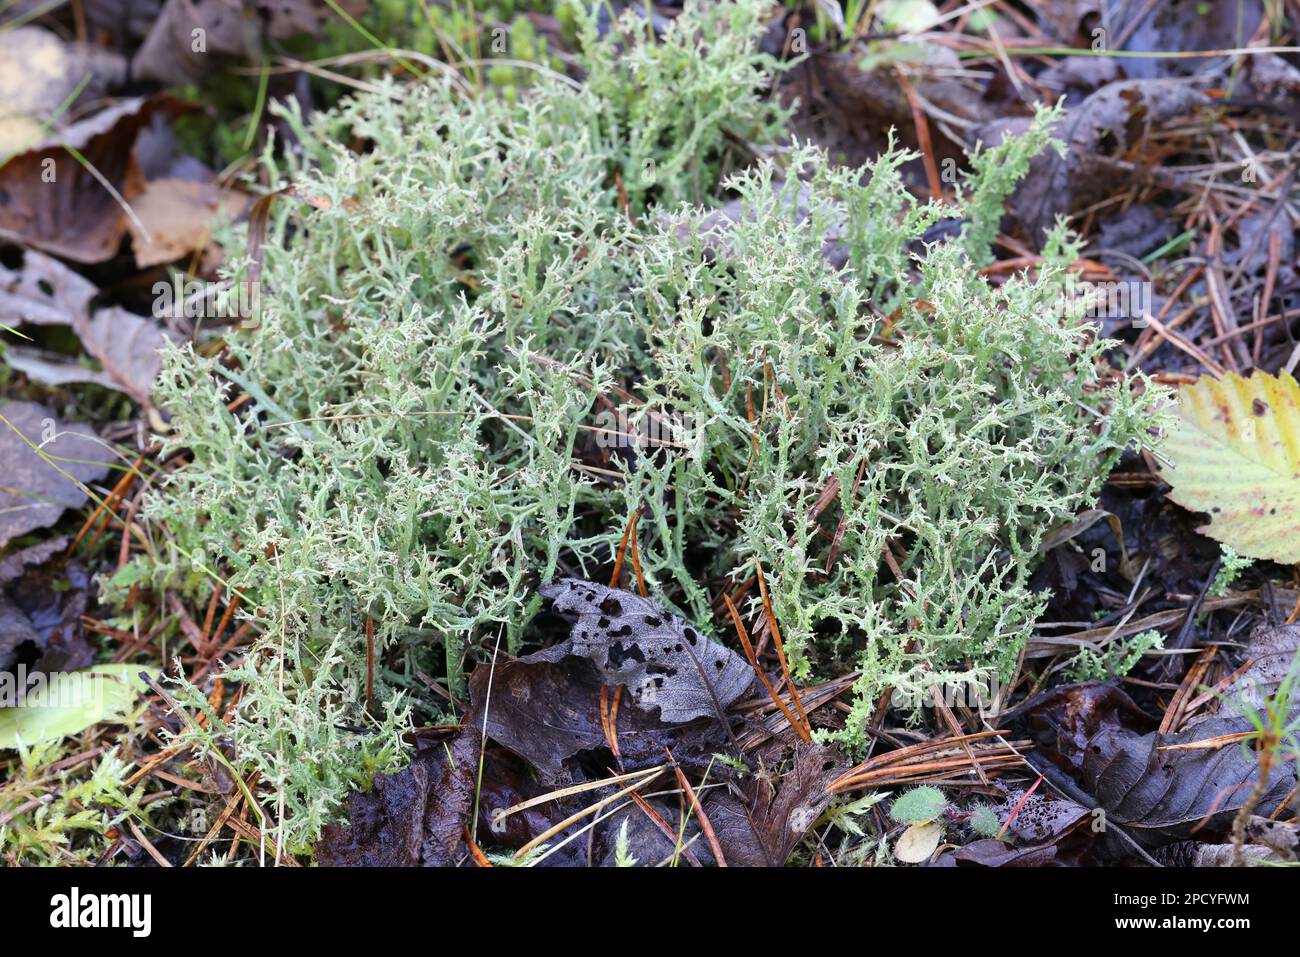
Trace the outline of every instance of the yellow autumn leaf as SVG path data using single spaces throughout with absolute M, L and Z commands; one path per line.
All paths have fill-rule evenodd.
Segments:
M 1300 386 L 1287 372 L 1275 377 L 1256 370 L 1249 379 L 1230 373 L 1220 381 L 1207 376 L 1180 390 L 1176 425 L 1170 430 L 1160 450 L 1168 461 L 1162 476 L 1172 487 L 1169 497 L 1187 509 L 1210 514 L 1210 524 L 1198 530 L 1244 555 L 1286 563 L 1300 563 Z

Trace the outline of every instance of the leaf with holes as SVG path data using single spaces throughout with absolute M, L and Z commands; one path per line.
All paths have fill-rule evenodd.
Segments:
M 1169 498 L 1188 509 L 1209 513 L 1211 522 L 1199 530 L 1245 555 L 1286 563 L 1300 562 L 1300 387 L 1288 373 L 1274 377 L 1257 371 L 1248 379 L 1232 374 L 1218 381 L 1206 377 L 1179 391 L 1178 419 L 1161 448 L 1168 462 L 1162 476 L 1172 487 Z
M 541 594 L 552 601 L 555 612 L 574 621 L 570 639 L 522 660 L 555 662 L 570 656 L 590 658 L 611 686 L 626 685 L 636 706 L 644 710 L 659 709 L 662 721 L 673 724 L 684 723 L 700 717 L 715 717 L 749 689 L 756 676 L 744 657 L 707 639 L 694 628 L 674 616 L 664 613 L 655 603 L 632 593 L 577 579 L 561 579 L 539 588 Z

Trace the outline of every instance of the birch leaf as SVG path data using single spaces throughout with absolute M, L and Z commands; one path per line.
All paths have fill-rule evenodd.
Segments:
M 1169 498 L 1190 510 L 1209 513 L 1211 521 L 1199 531 L 1247 556 L 1285 563 L 1300 563 L 1300 387 L 1288 373 L 1275 377 L 1257 371 L 1248 379 L 1231 373 L 1221 380 L 1204 377 L 1179 391 L 1178 418 L 1161 449 L 1169 462 L 1162 475 L 1172 487 Z

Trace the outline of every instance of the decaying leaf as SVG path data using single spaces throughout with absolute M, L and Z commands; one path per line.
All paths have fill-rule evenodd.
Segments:
M 1211 102 L 1206 96 L 1182 80 L 1132 80 L 1107 84 L 1070 111 L 1054 132 L 1065 144 L 1064 156 L 1048 149 L 1036 157 L 1009 201 L 1009 210 L 1035 241 L 1040 241 L 1060 217 L 1105 198 L 1121 174 L 1132 177 L 1130 166 L 1140 159 L 1140 146 L 1158 126 L 1173 119 L 1183 119 L 1198 106 Z M 1028 127 L 1029 119 L 1012 118 L 995 121 L 976 129 L 976 137 L 990 147 Z
M 0 563 L 0 672 L 12 670 L 20 661 L 27 666 L 27 674 L 80 670 L 94 663 L 96 649 L 87 640 L 82 618 L 88 608 L 90 579 L 86 571 L 78 562 L 63 559 L 69 537 L 59 535 L 22 550 Z
M 1111 22 L 1111 32 L 1122 31 L 1127 37 L 1123 49 L 1134 52 L 1221 50 L 1247 46 L 1259 26 L 1263 10 L 1260 0 L 1201 0 L 1196 3 L 1127 4 L 1110 6 L 1117 15 Z M 1156 58 L 1126 57 L 1123 62 L 1127 75 L 1141 78 L 1205 72 L 1212 57 Z
M 138 696 L 147 686 L 139 673 L 157 671 L 130 664 L 107 664 L 72 673 L 56 673 L 25 691 L 22 707 L 0 708 L 0 749 L 9 749 L 58 740 L 104 721 L 118 721 L 129 715 Z M 11 675 L 0 675 L 0 682 L 11 679 Z
M 0 264 L 0 321 L 14 328 L 27 324 L 40 326 L 67 325 L 77 334 L 87 354 L 100 363 L 97 370 L 78 361 L 23 345 L 10 345 L 4 357 L 8 365 L 42 384 L 94 383 L 124 393 L 146 406 L 161 365 L 159 351 L 167 341 L 167 333 L 158 323 L 116 307 L 90 313 L 90 305 L 98 291 L 93 284 L 58 260 L 31 249 L 24 251 L 21 264 L 13 268 Z
M 835 797 L 826 790 L 827 785 L 845 770 L 847 763 L 837 749 L 799 741 L 795 746 L 791 768 L 781 776 L 762 769 L 742 785 L 740 797 L 726 792 L 711 795 L 706 806 L 729 866 L 782 866 Z
M 1245 866 L 1256 866 L 1282 864 L 1294 864 L 1300 856 L 1300 826 L 1293 822 L 1274 821 L 1260 816 L 1252 816 L 1245 825 L 1245 844 L 1241 855 Z M 1190 840 L 1178 842 L 1158 850 L 1154 856 L 1166 866 L 1193 867 L 1236 867 L 1236 849 L 1233 843 L 1211 844 Z
M 754 673 L 745 658 L 707 639 L 690 625 L 664 612 L 653 602 L 629 592 L 575 579 L 562 579 L 541 587 L 540 594 L 552 600 L 556 612 L 575 620 L 569 640 L 521 660 L 555 662 L 574 655 L 592 660 L 610 686 L 626 685 L 636 706 L 644 710 L 657 709 L 664 723 L 684 723 L 700 717 L 722 718 L 719 712 L 738 699 L 755 683 Z
M 1257 370 L 1247 379 L 1230 372 L 1222 381 L 1206 377 L 1179 390 L 1179 420 L 1166 438 L 1162 450 L 1169 462 L 1162 475 L 1172 487 L 1169 498 L 1190 510 L 1209 513 L 1211 522 L 1199 530 L 1247 556 L 1287 563 L 1300 562 L 1300 387 L 1287 372 L 1275 377 Z
M 8 402 L 0 406 L 0 462 L 4 463 L 4 471 L 0 475 L 0 548 L 18 536 L 55 522 L 67 507 L 80 507 L 88 497 L 77 484 L 95 481 L 106 476 L 112 455 L 96 438 L 88 425 L 65 425 L 38 404 L 26 402 Z M 46 461 L 31 446 L 38 446 L 55 464 Z
M 132 59 L 132 75 L 138 79 L 156 80 L 165 84 L 195 83 L 216 66 L 218 56 L 256 56 L 265 36 L 281 39 L 302 33 L 318 35 L 321 27 L 334 13 L 326 0 L 166 0 L 145 41 Z M 341 0 L 336 4 L 353 17 L 362 14 L 369 5 L 363 0 Z
M 480 664 L 470 677 L 469 688 L 474 708 L 487 710 L 487 736 L 527 761 L 544 781 L 562 785 L 584 776 L 577 760 L 584 754 L 608 747 L 599 712 L 603 677 L 588 660 L 575 658 L 554 662 L 530 656 L 513 661 L 499 661 L 495 667 Z M 714 753 L 726 742 L 716 720 L 667 728 L 654 713 L 624 706 L 617 713 L 618 744 L 626 770 L 663 763 L 665 747 L 671 746 L 680 764 L 705 768 Z M 593 772 L 604 773 L 598 765 Z
M 1040 867 L 1057 865 L 1057 848 L 1052 844 L 1014 847 L 994 839 L 985 839 L 972 842 L 950 853 L 946 852 L 939 863 L 946 864 L 989 867 L 994 868 L 1017 867 Z
M 34 250 L 27 250 L 22 253 L 21 262 L 12 268 L 0 261 L 0 321 L 14 328 L 23 325 L 73 325 L 78 318 L 88 314 L 91 302 L 97 293 L 95 285 L 58 260 Z
M 1252 632 L 1242 653 L 1250 664 L 1221 694 L 1221 704 L 1217 713 L 1224 716 L 1243 714 L 1246 709 L 1264 712 L 1266 700 L 1277 693 L 1282 682 L 1295 664 L 1300 647 L 1300 624 L 1271 626 L 1265 624 L 1259 626 Z M 1190 729 L 1213 716 L 1207 713 L 1192 717 L 1185 724 Z
M 137 267 L 145 268 L 175 261 L 205 248 L 209 243 L 212 229 L 223 212 L 233 218 L 245 206 L 241 195 L 219 189 L 215 183 L 168 177 L 150 181 L 142 194 L 132 204 L 138 223 L 129 224 Z
M 154 320 L 138 316 L 116 307 L 97 311 L 91 318 L 77 317 L 72 325 L 88 354 L 100 363 L 100 370 L 89 368 L 79 362 L 23 346 L 10 346 L 6 352 L 5 362 L 31 379 L 50 385 L 77 383 L 92 383 L 124 393 L 142 405 L 150 406 L 150 394 L 161 367 L 161 351 L 168 338 L 163 328 Z
M 917 864 L 926 862 L 937 848 L 944 832 L 943 822 L 930 821 L 908 826 L 899 837 L 894 848 L 895 858 L 904 863 Z
M 1026 789 L 1011 789 L 997 813 L 1000 819 L 1010 821 L 1006 831 L 1026 845 L 1040 845 L 1055 844 L 1088 820 L 1089 809 L 1069 800 L 1050 794 L 1031 793 L 1026 796 Z
M 28 616 L 0 591 L 0 672 L 8 671 L 18 657 L 19 650 L 25 646 L 35 647 L 40 640 Z
M 1043 730 L 1042 748 L 1056 753 L 1073 768 L 1083 790 L 1095 798 L 1109 821 L 1128 826 L 1134 836 L 1151 844 L 1187 836 L 1198 824 L 1212 831 L 1225 827 L 1251 794 L 1259 767 L 1254 758 L 1243 753 L 1238 736 L 1252 727 L 1246 719 L 1236 715 L 1217 715 L 1178 733 L 1138 733 L 1119 717 L 1138 710 L 1121 690 L 1095 682 L 1053 688 L 1029 707 L 1030 719 Z M 1286 796 L 1292 783 L 1275 775 L 1257 807 L 1260 814 L 1270 814 Z M 1207 747 L 1186 747 L 1205 741 Z
M 0 234 L 75 262 L 98 263 L 114 255 L 128 228 L 129 216 L 121 203 L 129 203 L 143 191 L 144 179 L 135 157 L 134 144 L 139 131 L 156 114 L 177 115 L 193 107 L 174 98 L 161 96 L 124 100 L 66 128 L 50 133 L 44 140 L 0 166 Z
M 465 730 L 418 751 L 411 764 L 396 773 L 376 775 L 371 790 L 348 796 L 349 824 L 325 826 L 314 851 L 315 860 L 323 866 L 453 866 L 464 856 L 464 835 L 473 807 L 479 759 L 479 735 L 472 730 L 476 722 L 472 713 L 465 718 Z
M 95 46 L 66 43 L 50 32 L 38 26 L 28 25 L 0 32 L 0 162 L 35 145 L 41 138 L 44 126 L 58 119 L 56 112 L 67 103 L 69 97 L 81 86 L 79 100 L 89 100 L 102 95 L 107 87 L 119 84 L 125 79 L 126 61 L 121 56 Z
M 28 567 L 37 566 L 57 555 L 68 546 L 68 537 L 60 535 L 50 538 L 21 550 L 0 561 L 0 587 L 4 587 L 20 578 Z M 0 668 L 5 667 L 0 663 Z

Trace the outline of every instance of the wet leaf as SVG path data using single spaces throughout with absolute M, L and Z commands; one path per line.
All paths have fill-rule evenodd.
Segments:
M 325 825 L 314 851 L 315 860 L 323 866 L 454 866 L 464 854 L 464 834 L 472 812 L 479 758 L 479 734 L 473 729 L 476 723 L 472 711 L 465 719 L 460 732 L 420 749 L 407 767 L 395 773 L 376 775 L 370 791 L 352 793 L 348 799 L 348 824 Z
M 28 674 L 79 670 L 94 663 L 96 649 L 87 640 L 82 618 L 89 604 L 90 584 L 86 571 L 78 562 L 66 560 L 67 536 L 57 536 L 15 555 L 12 576 L 0 565 L 0 671 L 11 669 L 20 662 L 26 665 Z
M 1172 488 L 1169 497 L 1186 508 L 1210 514 L 1211 522 L 1199 530 L 1244 555 L 1287 563 L 1300 562 L 1300 387 L 1287 372 L 1274 377 L 1257 370 L 1248 379 L 1231 372 L 1220 381 L 1207 376 L 1179 391 L 1178 420 L 1161 447 L 1170 464 L 1162 472 Z
M 21 550 L 0 561 L 0 587 L 5 587 L 20 579 L 27 568 L 39 565 L 58 555 L 68 547 L 68 536 L 61 535 L 50 538 Z
M 1026 788 L 1017 788 L 1008 792 L 1002 807 L 996 812 L 1002 821 L 1011 820 L 1007 832 L 1024 844 L 1035 845 L 1055 844 L 1086 821 L 1090 813 L 1089 809 L 1069 800 L 1046 794 L 1034 793 L 1024 798 Z
M 1242 654 L 1251 664 L 1222 694 L 1222 702 L 1218 713 L 1223 716 L 1245 714 L 1244 708 L 1262 712 L 1267 699 L 1277 693 L 1282 682 L 1295 664 L 1297 654 L 1300 650 L 1300 624 L 1275 626 L 1261 625 L 1253 631 Z M 1186 726 L 1190 728 L 1207 720 L 1208 713 L 1188 719 Z
M 608 745 L 600 720 L 602 676 L 588 660 L 571 658 L 554 662 L 530 656 L 513 661 L 498 661 L 495 670 L 488 664 L 478 666 L 470 677 L 469 688 L 474 709 L 487 709 L 487 736 L 529 762 L 546 782 L 565 784 L 592 776 L 605 777 Z M 653 714 L 628 705 L 625 693 L 617 717 L 618 743 L 626 770 L 663 763 L 665 747 L 671 747 L 680 764 L 705 767 L 713 753 L 727 741 L 716 720 L 667 727 Z
M 77 483 L 88 483 L 103 478 L 113 457 L 87 425 L 62 423 L 43 407 L 30 402 L 8 402 L 0 406 L 0 462 L 4 462 L 4 472 L 0 474 L 0 548 L 15 537 L 56 522 L 66 508 L 82 506 L 88 498 Z M 44 460 L 32 445 L 54 460 L 54 465 Z
M 555 662 L 574 655 L 592 660 L 610 686 L 626 685 L 634 705 L 643 710 L 657 709 L 665 723 L 684 723 L 700 717 L 722 718 L 720 713 L 749 690 L 756 680 L 753 671 L 744 657 L 705 638 L 697 629 L 662 610 L 653 602 L 626 591 L 574 579 L 563 579 L 541 587 L 540 594 L 552 600 L 556 612 L 576 620 L 569 640 L 522 660 Z
M 16 662 L 20 650 L 26 646 L 38 647 L 39 638 L 28 616 L 0 590 L 0 673 L 8 671 Z
M 1236 715 L 1216 716 L 1177 733 L 1137 733 L 1122 717 L 1138 710 L 1122 692 L 1093 682 L 1054 689 L 1030 707 L 1030 718 L 1042 729 L 1041 746 L 1076 770 L 1081 788 L 1096 799 L 1110 821 L 1129 826 L 1133 836 L 1153 842 L 1186 836 L 1202 821 L 1212 830 L 1226 826 L 1248 797 L 1256 781 L 1258 765 L 1254 757 L 1243 753 L 1238 736 L 1250 730 L 1249 721 Z M 1258 813 L 1268 815 L 1288 793 L 1291 783 L 1276 775 L 1258 806 Z M 1179 746 L 1215 742 L 1218 738 L 1231 743 L 1218 746 L 1175 749 Z
M 1034 867 L 1051 866 L 1057 864 L 1057 851 L 1054 845 L 1036 845 L 1024 847 L 1011 847 L 1000 841 L 992 839 L 973 841 L 952 853 L 953 862 L 959 865 L 969 865 L 995 868 L 1010 867 Z
M 376 775 L 370 792 L 350 794 L 348 801 L 348 826 L 326 825 L 313 853 L 320 866 L 390 866 L 407 867 L 419 865 L 423 836 L 424 816 L 429 790 L 429 772 L 426 762 L 414 762 L 396 773 Z
M 1183 120 L 1199 106 L 1210 102 L 1206 96 L 1180 80 L 1133 80 L 1110 83 L 1070 110 L 1053 132 L 1065 145 L 1064 156 L 1048 149 L 1032 160 L 1029 172 L 1009 199 L 1009 210 L 1035 242 L 1040 242 L 1061 215 L 1066 215 L 1107 197 L 1122 175 L 1132 177 L 1131 169 L 1121 164 L 1134 162 L 1148 136 L 1168 120 Z M 1017 118 L 993 121 L 976 129 L 976 137 L 990 147 L 1028 127 L 1029 120 Z
M 244 0 L 236 4 L 227 0 L 166 0 L 143 44 L 132 59 L 132 75 L 137 79 L 155 80 L 168 85 L 198 82 L 216 66 L 220 56 L 245 56 L 255 60 L 265 37 L 281 39 L 303 33 L 317 35 L 325 22 L 335 15 L 326 0 Z M 354 17 L 364 12 L 368 5 L 364 0 L 339 0 L 338 6 Z
M 1227 49 L 1247 46 L 1258 28 L 1262 13 L 1260 0 L 1201 0 L 1195 3 L 1132 4 L 1112 24 L 1114 31 L 1123 30 L 1129 34 L 1123 49 L 1133 52 L 1164 52 L 1172 50 L 1189 51 Z M 1148 77 L 1190 74 L 1203 71 L 1214 58 L 1202 57 L 1176 59 L 1125 57 L 1124 66 L 1129 77 Z
M 740 792 L 746 804 L 731 793 L 711 794 L 706 803 L 708 813 L 729 866 L 780 866 L 785 864 L 793 851 L 830 804 L 834 796 L 826 791 L 826 786 L 847 768 L 848 763 L 837 750 L 811 743 L 798 742 L 795 746 L 791 767 L 786 773 L 778 775 L 761 770 L 754 779 L 741 785 Z

